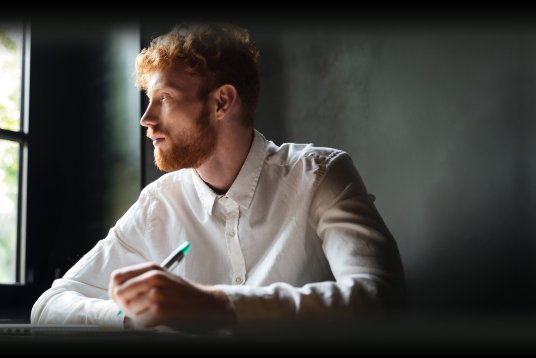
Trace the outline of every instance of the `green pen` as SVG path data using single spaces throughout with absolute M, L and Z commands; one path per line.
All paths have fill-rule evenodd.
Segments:
M 173 270 L 180 262 L 190 250 L 191 246 L 189 242 L 187 240 L 183 243 L 175 250 L 162 262 L 160 266 L 169 271 Z
M 191 246 L 189 242 L 185 241 L 164 260 L 164 261 L 159 265 L 168 271 L 173 270 L 182 260 L 190 250 Z M 117 314 L 118 317 L 124 313 L 120 309 Z

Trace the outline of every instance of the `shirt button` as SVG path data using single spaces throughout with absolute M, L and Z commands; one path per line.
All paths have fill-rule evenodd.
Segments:
M 230 237 L 231 236 L 235 236 L 235 232 L 236 231 L 232 230 L 230 231 L 229 232 Z
M 242 279 L 241 277 L 236 277 L 234 280 L 235 284 L 241 284 L 243 280 Z

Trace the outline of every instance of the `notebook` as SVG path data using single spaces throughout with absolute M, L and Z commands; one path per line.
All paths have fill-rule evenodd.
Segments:
M 0 335 L 33 335 L 37 334 L 41 335 L 68 334 L 77 334 L 84 333 L 86 334 L 107 332 L 107 330 L 100 326 L 88 325 L 70 325 L 60 324 L 38 325 L 34 325 L 27 323 L 0 323 Z

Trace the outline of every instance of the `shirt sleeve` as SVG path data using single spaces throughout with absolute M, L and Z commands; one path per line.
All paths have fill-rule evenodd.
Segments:
M 109 232 L 106 238 L 100 241 L 71 268 L 66 273 L 63 277 L 54 281 L 51 287 L 40 296 L 33 306 L 31 313 L 31 324 L 86 324 L 120 328 L 123 324 L 123 317 L 118 316 L 118 306 L 108 298 L 108 288 L 111 272 L 118 268 L 149 260 L 142 254 L 144 250 L 143 245 L 148 212 L 150 208 L 150 196 L 143 190 L 139 198 Z
M 363 315 L 373 312 L 381 312 L 401 305 L 404 301 L 404 278 L 401 261 L 396 243 L 373 203 L 373 196 L 368 193 L 349 155 L 342 152 L 319 171 L 325 175 L 319 181 L 310 209 L 310 218 L 322 243 L 323 250 L 336 281 L 314 282 L 301 287 L 294 287 L 285 283 L 277 283 L 264 287 L 255 287 L 224 285 L 218 285 L 228 296 L 235 309 L 237 316 L 238 329 L 246 327 L 256 327 L 270 323 L 276 325 L 294 323 L 302 324 L 319 323 L 353 324 Z

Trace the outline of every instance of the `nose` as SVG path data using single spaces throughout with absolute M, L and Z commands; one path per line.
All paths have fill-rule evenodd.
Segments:
M 140 120 L 140 125 L 146 127 L 152 126 L 156 125 L 159 121 L 159 119 L 155 106 L 151 101 L 148 106 L 145 112 L 142 116 Z

